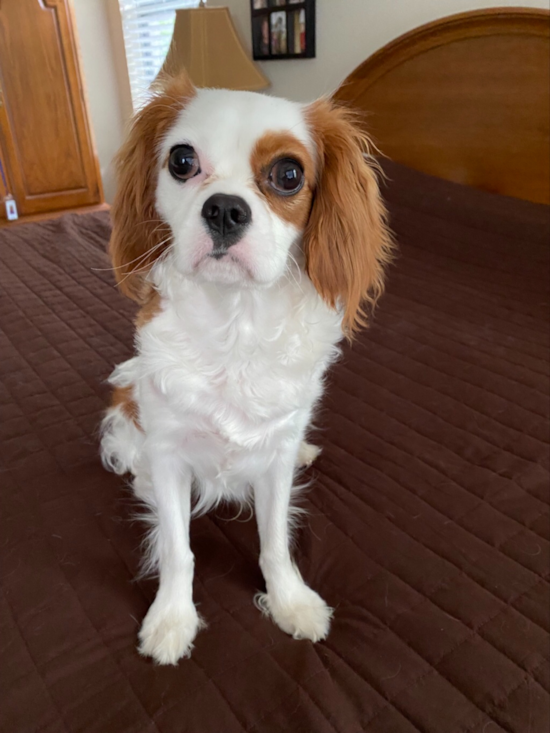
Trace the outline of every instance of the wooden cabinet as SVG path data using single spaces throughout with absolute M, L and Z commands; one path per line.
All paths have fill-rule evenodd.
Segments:
M 3 163 L 9 189 L 16 200 L 20 216 L 38 214 L 57 210 L 97 205 L 103 201 L 100 173 L 94 150 L 82 84 L 74 20 L 70 0 L 0 0 L 0 159 Z M 0 216 L 5 216 L 4 206 L 0 204 Z M 3 194 L 0 178 L 0 199 Z

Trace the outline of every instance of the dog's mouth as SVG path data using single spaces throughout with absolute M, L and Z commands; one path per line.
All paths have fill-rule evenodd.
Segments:
M 209 280 L 213 280 L 221 282 L 232 282 L 234 283 L 254 280 L 253 273 L 249 265 L 239 254 L 228 249 L 223 249 L 215 247 L 200 260 L 197 266 L 198 272 Z
M 226 249 L 218 249 L 214 248 L 208 255 L 208 256 L 217 260 L 219 260 L 228 255 L 228 250 Z

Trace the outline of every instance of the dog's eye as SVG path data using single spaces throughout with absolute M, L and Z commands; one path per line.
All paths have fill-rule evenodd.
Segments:
M 197 153 L 190 145 L 182 144 L 173 147 L 170 152 L 168 163 L 168 167 L 171 174 L 174 178 L 181 181 L 185 181 L 200 173 L 200 165 Z
M 271 169 L 269 176 L 269 182 L 276 192 L 283 195 L 291 195 L 296 193 L 302 188 L 304 181 L 304 174 L 302 166 L 296 160 L 289 158 L 284 158 L 275 162 Z

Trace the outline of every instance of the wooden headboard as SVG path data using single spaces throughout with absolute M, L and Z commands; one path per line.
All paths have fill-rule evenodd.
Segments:
M 503 8 L 454 15 L 418 28 L 385 46 L 353 71 L 334 96 L 337 100 L 365 112 L 363 123 L 382 152 L 393 160 L 445 179 L 540 203 L 550 203 L 550 14 L 547 10 Z

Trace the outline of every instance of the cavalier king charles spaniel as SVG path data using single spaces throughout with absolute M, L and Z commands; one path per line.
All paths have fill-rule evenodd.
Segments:
M 311 463 L 319 450 L 304 441 L 314 408 L 322 396 L 324 375 L 339 353 L 338 343 L 360 327 L 383 289 L 384 268 L 391 256 L 391 242 L 368 142 L 350 112 L 325 99 L 306 105 L 255 93 L 195 88 L 186 76 L 164 80 L 136 116 L 118 158 L 118 191 L 112 208 L 113 228 L 109 251 L 120 290 L 141 305 L 136 319 L 135 356 L 116 367 L 110 379 L 114 395 L 101 427 L 103 464 L 118 473 L 132 473 L 135 494 L 149 509 L 152 521 L 147 568 L 159 572 L 159 589 L 139 631 L 140 652 L 165 665 L 190 654 L 196 634 L 203 624 L 192 598 L 194 560 L 189 540 L 190 517 L 213 508 L 221 501 L 254 502 L 261 545 L 259 561 L 267 591 L 257 596 L 257 605 L 283 630 L 298 639 L 323 640 L 328 633 L 333 610 L 307 585 L 293 561 L 289 546 L 293 480 L 297 467 Z

